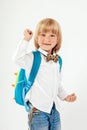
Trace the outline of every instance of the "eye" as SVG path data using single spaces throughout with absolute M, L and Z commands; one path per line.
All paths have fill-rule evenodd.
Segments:
M 55 37 L 55 34 L 52 34 L 49 36 L 54 37 Z
M 40 33 L 40 37 L 41 36 L 45 37 L 45 33 Z

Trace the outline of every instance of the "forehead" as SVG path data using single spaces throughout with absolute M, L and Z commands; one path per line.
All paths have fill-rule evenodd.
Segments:
M 40 31 L 39 34 L 46 34 L 50 35 L 51 34 L 56 34 L 51 31 Z
M 46 32 L 57 33 L 58 31 L 58 27 L 56 27 L 53 25 L 47 25 L 43 24 L 45 25 L 41 25 L 39 29 L 39 32 Z

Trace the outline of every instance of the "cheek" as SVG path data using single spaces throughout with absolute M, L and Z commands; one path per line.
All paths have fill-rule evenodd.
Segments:
M 41 44 L 42 39 L 40 38 L 37 39 L 39 45 L 40 42 Z
M 57 44 L 57 40 L 54 40 L 52 45 L 55 47 Z
M 40 47 L 42 44 L 42 40 L 38 38 L 37 42 Z

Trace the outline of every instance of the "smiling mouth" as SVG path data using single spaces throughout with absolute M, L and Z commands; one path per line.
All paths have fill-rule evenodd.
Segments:
M 52 44 L 48 43 L 43 43 L 43 45 L 47 45 L 48 46 Z

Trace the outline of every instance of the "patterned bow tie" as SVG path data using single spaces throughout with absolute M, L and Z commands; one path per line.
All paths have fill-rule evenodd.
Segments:
M 57 62 L 58 60 L 58 55 L 56 54 L 57 55 L 47 54 L 46 60 L 47 62 L 51 60 L 54 60 L 52 61 Z

